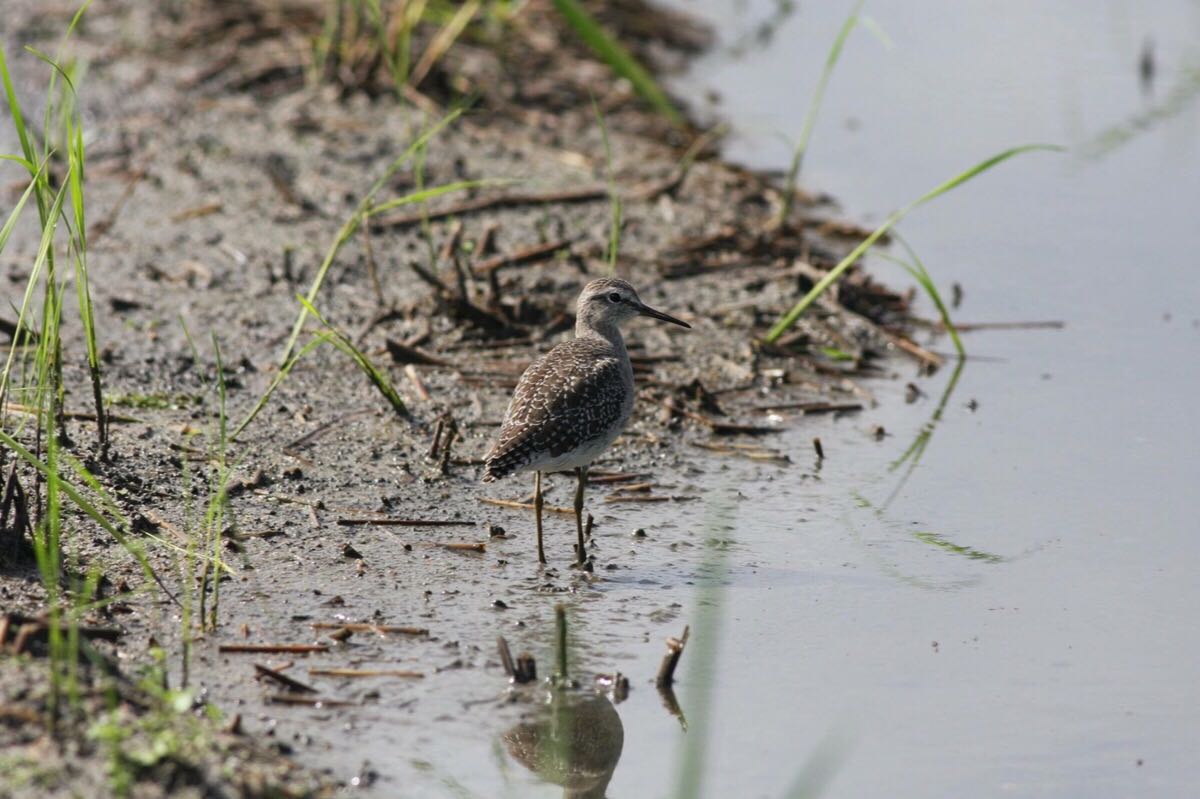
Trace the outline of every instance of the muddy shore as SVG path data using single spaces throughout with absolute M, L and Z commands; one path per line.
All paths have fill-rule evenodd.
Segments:
M 714 539 L 704 503 L 713 486 L 813 477 L 815 456 L 774 449 L 770 432 L 818 413 L 828 449 L 842 436 L 869 436 L 870 378 L 931 367 L 936 358 L 905 339 L 908 300 L 855 273 L 778 347 L 764 347 L 756 339 L 846 250 L 858 231 L 811 197 L 782 230 L 769 227 L 780 198 L 775 182 L 720 161 L 702 132 L 671 128 L 574 40 L 546 3 L 529 3 L 501 47 L 478 40 L 453 51 L 408 104 L 370 82 L 312 78 L 305 45 L 321 17 L 312 4 L 193 4 L 176 14 L 117 0 L 94 3 L 70 48 L 89 67 L 79 93 L 89 131 L 90 257 L 111 427 L 109 457 L 98 458 L 78 328 L 66 325 L 68 430 L 73 447 L 145 539 L 147 555 L 165 583 L 181 595 L 179 558 L 218 472 L 219 382 L 225 382 L 230 423 L 242 421 L 274 380 L 293 323 L 329 244 L 371 183 L 466 88 L 478 104 L 432 138 L 419 170 L 409 162 L 384 186 L 380 200 L 455 181 L 492 181 L 378 218 L 341 248 L 314 305 L 388 373 L 408 411 L 397 414 L 345 354 L 327 345 L 307 353 L 228 450 L 229 480 L 217 627 L 195 634 L 185 678 L 223 717 L 210 746 L 140 774 L 132 795 L 160 796 L 186 784 L 195 795 L 320 795 L 354 783 L 391 797 L 423 778 L 441 779 L 455 741 L 516 724 L 495 643 L 498 634 L 551 669 L 553 607 L 571 604 L 584 683 L 636 657 L 653 657 L 688 623 L 688 586 L 704 568 Z M 548 568 L 538 568 L 529 511 L 483 503 L 484 498 L 525 502 L 531 488 L 522 479 L 483 487 L 479 464 L 523 366 L 570 332 L 573 299 L 586 279 L 606 274 L 611 211 L 606 153 L 586 88 L 605 113 L 624 218 L 617 269 L 652 304 L 690 322 L 693 332 L 637 324 L 628 332 L 640 393 L 631 428 L 598 463 L 587 507 L 594 517 L 594 571 L 571 570 L 571 517 L 549 513 Z M 103 568 L 102 596 L 118 598 L 85 620 L 121 633 L 95 647 L 132 675 L 161 647 L 172 687 L 184 680 L 179 609 L 105 533 L 77 514 L 70 519 L 74 558 Z M 105 748 L 86 736 L 63 749 L 51 743 L 42 719 L 37 646 L 0 661 L 5 718 L 0 740 L 13 767 L 0 795 L 101 795 L 108 784 Z M 72 11 L 21 1 L 7 9 L 0 33 L 23 97 L 35 108 L 47 68 L 19 47 L 53 48 Z M 619 3 L 604 22 L 657 70 L 671 69 L 704 44 L 704 30 L 671 18 L 639 28 L 640 5 Z M 2 610 L 34 617 L 45 609 L 36 566 L 20 556 L 6 560 L 0 579 Z M 0 258 L 5 320 L 33 262 L 39 234 L 29 213 Z M 319 645 L 312 654 L 222 652 L 222 645 Z M 318 693 L 290 693 L 255 663 L 300 679 Z M 549 505 L 569 505 L 569 480 L 553 477 Z M 410 672 L 408 676 L 342 677 L 331 668 Z M 14 167 L 1 187 L 11 201 L 24 188 Z M 452 424 L 457 431 L 449 454 L 432 445 Z M 16 149 L 5 124 L 0 151 Z M 378 624 L 421 631 L 379 632 Z M 629 675 L 643 691 L 648 674 Z

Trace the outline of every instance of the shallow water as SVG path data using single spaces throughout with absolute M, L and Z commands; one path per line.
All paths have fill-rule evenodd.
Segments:
M 805 164 L 804 185 L 834 192 L 851 218 L 873 220 L 986 156 L 1015 143 L 1066 144 L 1069 153 L 1025 155 L 917 213 L 901 227 L 942 287 L 965 287 L 959 322 L 1062 320 L 1064 329 L 976 332 L 965 338 L 972 359 L 956 378 L 951 368 L 918 383 L 926 395 L 910 406 L 901 400 L 908 377 L 874 383 L 880 406 L 856 418 L 797 421 L 785 448 L 806 453 L 811 435 L 824 437 L 828 456 L 818 472 L 802 458 L 790 468 L 737 466 L 714 474 L 708 508 L 692 508 L 677 527 L 726 542 L 687 582 L 718 574 L 712 589 L 687 586 L 679 620 L 701 625 L 715 607 L 715 653 L 693 638 L 677 697 L 689 723 L 686 734 L 643 682 L 620 707 L 625 746 L 608 790 L 609 797 L 685 795 L 783 797 L 802 779 L 834 796 L 1183 796 L 1200 777 L 1195 740 L 1200 698 L 1197 682 L 1200 541 L 1190 494 L 1200 477 L 1191 400 L 1200 388 L 1200 282 L 1192 271 L 1200 241 L 1200 5 L 1111 3 L 1086 16 L 1064 4 L 1015 3 L 1000 13 L 976 4 L 872 3 L 869 12 L 895 43 L 889 50 L 861 29 L 851 38 L 835 75 Z M 729 155 L 756 167 L 783 168 L 791 155 L 778 136 L 799 130 L 813 83 L 848 4 L 801 4 L 762 44 L 755 33 L 779 6 L 773 2 L 703 0 L 678 4 L 714 21 L 722 44 L 675 84 L 698 101 L 711 89 L 722 97 L 714 112 L 735 124 Z M 559 795 L 556 786 L 534 791 L 527 772 L 496 753 L 510 795 Z M 578 633 L 602 651 L 604 621 L 582 613 Z M 658 652 L 644 648 L 621 667 L 631 674 L 651 674 Z M 1150 38 L 1157 68 L 1149 86 L 1139 81 L 1138 59 Z M 918 462 L 898 462 L 923 431 L 930 431 Z M 671 568 L 656 564 L 654 578 L 670 584 Z M 891 434 L 879 443 L 867 433 L 874 423 Z M 640 587 L 618 583 L 603 590 L 613 595 Z
M 1001 11 L 974 4 L 875 2 L 867 10 L 895 44 L 889 50 L 863 29 L 853 34 L 835 74 L 805 162 L 804 185 L 834 192 L 851 218 L 875 220 L 976 161 L 1015 143 L 1048 142 L 1069 146 L 1069 153 L 1024 155 L 913 215 L 901 228 L 945 291 L 955 281 L 965 287 L 960 322 L 1063 320 L 1063 330 L 977 332 L 965 337 L 971 359 L 961 374 L 916 468 L 894 467 L 934 410 L 953 370 L 919 383 L 928 396 L 905 406 L 897 385 L 879 384 L 880 408 L 849 424 L 881 423 L 893 434 L 880 443 L 853 436 L 825 461 L 820 484 L 794 485 L 793 475 L 742 490 L 755 496 L 733 512 L 739 551 L 725 599 L 718 657 L 691 678 L 713 680 L 715 695 L 704 796 L 782 796 L 801 764 L 830 732 L 845 742 L 829 796 L 1188 796 L 1200 775 L 1195 736 L 1200 704 L 1197 681 L 1200 542 L 1191 492 L 1200 478 L 1192 401 L 1200 387 L 1200 281 L 1193 272 L 1200 243 L 1200 6 L 1190 2 L 1106 3 L 1085 15 L 1067 4 L 1011 3 Z M 714 89 L 721 99 L 715 110 L 738 130 L 727 153 L 755 167 L 784 168 L 791 154 L 778 136 L 799 131 L 817 73 L 849 5 L 804 3 L 777 24 L 765 45 L 755 35 L 778 3 L 702 0 L 678 4 L 714 21 L 724 43 L 676 84 L 694 98 Z M 665 795 L 667 780 L 630 762 L 613 781 L 613 796 Z M 1157 68 L 1149 86 L 1139 81 L 1139 56 L 1150 39 Z M 805 421 L 793 433 L 797 448 L 815 431 Z M 679 691 L 686 710 L 695 682 Z
M 804 185 L 834 192 L 850 218 L 874 220 L 988 155 L 1015 144 L 1046 141 L 1069 146 L 1069 153 L 1024 155 L 915 214 L 901 227 L 945 291 L 955 281 L 966 289 L 959 322 L 1063 321 L 1064 329 L 968 333 L 969 364 L 917 382 L 925 395 L 911 405 L 902 401 L 909 374 L 871 384 L 880 406 L 856 417 L 795 421 L 783 448 L 807 454 L 809 437 L 823 436 L 828 457 L 819 467 L 803 456 L 788 468 L 736 464 L 708 473 L 709 501 L 653 528 L 659 536 L 710 544 L 701 564 L 652 560 L 604 586 L 609 608 L 577 602 L 573 629 L 595 669 L 612 663 L 635 677 L 632 698 L 618 706 L 625 741 L 607 796 L 781 797 L 826 783 L 828 796 L 1183 796 L 1200 777 L 1195 741 L 1200 695 L 1195 679 L 1200 552 L 1190 493 L 1200 478 L 1190 401 L 1200 389 L 1200 282 L 1193 273 L 1200 202 L 1200 5 L 1111 3 L 1086 16 L 1063 4 L 1007 3 L 1003 14 L 973 4 L 872 3 L 869 12 L 895 43 L 889 50 L 861 29 L 849 40 L 806 159 Z M 713 113 L 735 122 L 729 155 L 758 168 L 783 168 L 791 155 L 779 136 L 799 130 L 815 78 L 848 4 L 806 4 L 779 19 L 775 2 L 701 0 L 678 4 L 713 20 L 722 42 L 675 85 L 698 102 L 712 89 L 722 98 Z M 657 591 L 694 630 L 677 695 L 688 731 L 666 712 L 648 683 L 661 648 L 632 645 L 628 627 L 606 628 L 623 593 Z M 537 781 L 496 745 L 489 766 L 459 760 L 463 787 L 492 796 L 498 771 L 508 796 L 559 795 L 562 789 Z M 1139 80 L 1138 63 L 1145 40 L 1152 39 L 1157 71 L 1149 86 Z M 883 262 L 873 267 L 895 281 L 911 282 Z M 647 623 L 646 641 L 661 640 L 663 625 Z M 757 33 L 770 18 L 777 22 L 765 44 Z M 868 432 L 877 423 L 890 434 L 878 443 Z

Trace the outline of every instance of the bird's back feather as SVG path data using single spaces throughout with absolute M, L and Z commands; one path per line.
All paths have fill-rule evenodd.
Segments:
M 586 454 L 605 447 L 624 426 L 632 408 L 632 374 L 611 343 L 597 338 L 577 338 L 558 345 L 526 370 L 518 383 L 495 444 L 485 460 L 484 482 L 491 482 L 514 472 L 562 462 L 575 453 Z

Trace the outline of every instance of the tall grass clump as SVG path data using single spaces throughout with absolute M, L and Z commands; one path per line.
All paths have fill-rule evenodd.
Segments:
M 13 456 L 32 475 L 34 487 L 26 510 L 33 521 L 31 548 L 45 593 L 49 657 L 47 714 L 53 730 L 66 707 L 74 707 L 79 697 L 79 661 L 92 650 L 80 641 L 78 626 L 83 615 L 108 600 L 93 600 L 103 565 L 98 560 L 85 569 L 73 530 L 81 522 L 89 521 L 110 535 L 139 564 L 147 578 L 156 581 L 168 597 L 175 598 L 157 576 L 129 522 L 85 465 L 72 454 L 66 428 L 63 336 L 65 303 L 70 279 L 74 279 L 79 327 L 82 331 L 101 457 L 108 451 L 108 434 L 94 312 L 91 298 L 86 231 L 86 139 L 78 106 L 78 83 L 83 67 L 62 57 L 66 45 L 87 7 L 86 2 L 71 19 L 56 58 L 25 48 L 50 67 L 41 137 L 29 126 L 10 71 L 6 52 L 0 47 L 0 85 L 21 153 L 3 156 L 3 161 L 21 166 L 29 175 L 29 183 L 0 228 L 0 252 L 6 247 L 31 199 L 37 209 L 39 229 L 36 252 L 18 304 L 14 335 L 0 373 L 0 456 Z M 65 275 L 58 258 L 64 252 L 72 267 Z
M 312 67 L 314 76 L 345 81 L 363 78 L 377 64 L 381 64 L 398 99 L 403 100 L 416 96 L 414 92 L 470 25 L 481 16 L 496 18 L 507 14 L 509 2 L 474 0 L 458 3 L 424 0 L 385 3 L 381 0 L 328 0 L 322 29 L 313 43 Z M 422 27 L 430 31 L 422 36 L 427 42 L 419 57 L 414 50 L 418 32 Z
M 108 450 L 108 435 L 102 391 L 102 379 L 87 261 L 85 182 L 86 149 L 74 77 L 82 73 L 77 64 L 50 57 L 31 48 L 26 48 L 51 67 L 43 126 L 44 135 L 39 149 L 28 126 L 9 71 L 5 52 L 0 47 L 0 78 L 14 129 L 21 147 L 21 156 L 8 157 L 25 167 L 31 177 L 31 186 L 43 233 L 49 232 L 48 244 L 45 248 L 43 291 L 48 305 L 59 305 L 56 296 L 63 288 L 57 268 L 54 238 L 60 219 L 67 231 L 67 253 L 73 266 L 80 324 L 84 338 L 95 413 L 99 448 L 102 454 Z M 63 367 L 60 335 L 56 324 L 46 378 L 50 381 L 49 398 L 51 417 L 59 435 L 65 438 Z M 42 275 L 40 269 L 31 274 L 19 313 L 18 330 L 27 322 L 34 289 Z M 0 421 L 4 418 L 12 377 L 12 357 L 12 351 L 0 380 Z M 51 182 L 51 164 L 65 166 L 65 179 L 57 192 Z M 88 6 L 86 2 L 74 15 L 64 36 L 60 54 Z M 57 150 L 52 136 L 57 130 L 60 139 Z

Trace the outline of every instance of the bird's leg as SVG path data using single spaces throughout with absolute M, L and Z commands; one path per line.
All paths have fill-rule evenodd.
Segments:
M 576 467 L 577 481 L 574 508 L 577 525 L 577 565 L 582 567 L 586 562 L 586 554 L 582 514 L 584 503 L 584 490 L 586 479 L 586 467 Z
M 539 470 L 535 470 L 535 482 L 534 505 L 536 521 L 536 528 L 538 559 L 540 564 L 546 564 L 546 560 L 543 547 L 543 528 L 542 517 L 543 505 L 542 482 L 542 472 Z

